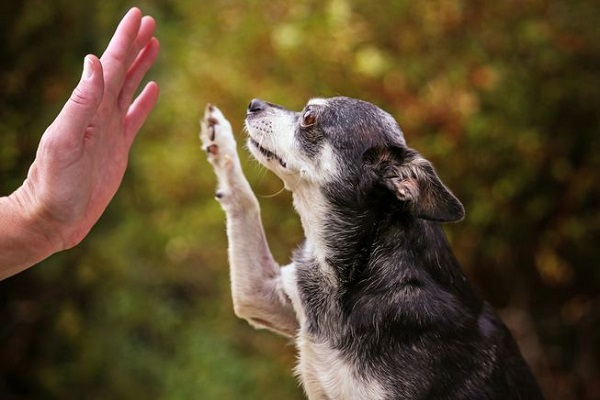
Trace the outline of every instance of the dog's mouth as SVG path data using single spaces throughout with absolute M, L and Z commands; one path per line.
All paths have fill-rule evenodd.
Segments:
M 284 168 L 288 167 L 287 166 L 286 162 L 279 156 L 273 152 L 261 146 L 257 141 L 252 138 L 250 138 L 249 142 L 267 159 L 269 160 L 274 159 L 279 162 L 280 165 Z

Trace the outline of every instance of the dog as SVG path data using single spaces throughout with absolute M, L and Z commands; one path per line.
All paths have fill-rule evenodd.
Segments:
M 509 331 L 486 302 L 479 298 L 467 281 L 448 243 L 440 224 L 460 221 L 465 216 L 462 204 L 441 181 L 431 163 L 408 145 L 394 117 L 371 103 L 345 97 L 311 99 L 300 113 L 257 99 L 250 101 L 245 122 L 248 150 L 264 166 L 275 173 L 291 193 L 306 237 L 287 266 L 280 267 L 271 255 L 261 221 L 259 203 L 243 173 L 230 123 L 216 106 L 208 105 L 201 123 L 200 139 L 219 181 L 216 196 L 226 214 L 232 295 L 235 314 L 252 324 L 294 339 L 298 353 L 296 372 L 309 399 L 373 399 L 541 399 L 543 395 Z

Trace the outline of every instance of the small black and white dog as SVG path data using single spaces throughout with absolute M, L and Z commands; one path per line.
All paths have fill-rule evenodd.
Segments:
M 430 162 L 408 146 L 395 119 L 371 103 L 343 97 L 311 100 L 300 113 L 259 100 L 251 100 L 247 113 L 248 147 L 255 158 L 282 179 L 287 189 L 293 191 L 294 205 L 299 214 L 306 238 L 289 265 L 279 267 L 270 253 L 262 226 L 258 202 L 243 174 L 229 122 L 215 106 L 207 105 L 200 136 L 218 178 L 217 197 L 226 213 L 232 290 L 235 313 L 257 327 L 264 327 L 295 339 L 299 355 L 297 371 L 309 399 L 502 399 L 542 399 L 540 390 L 507 329 L 487 304 L 472 291 L 450 248 L 439 223 L 459 221 L 464 217 L 463 206 L 440 180 Z

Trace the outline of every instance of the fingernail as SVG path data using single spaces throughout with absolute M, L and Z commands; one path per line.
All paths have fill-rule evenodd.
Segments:
M 84 59 L 84 63 L 82 77 L 83 80 L 89 80 L 93 75 L 93 65 L 92 67 L 93 62 L 90 58 L 86 56 Z

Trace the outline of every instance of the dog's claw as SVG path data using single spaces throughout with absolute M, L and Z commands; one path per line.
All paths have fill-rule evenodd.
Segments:
M 207 145 L 205 149 L 208 154 L 211 154 L 215 156 L 218 155 L 218 145 L 214 144 Z
M 213 141 L 215 140 L 216 132 L 215 127 L 218 123 L 218 120 L 215 118 L 211 116 L 207 118 L 207 126 L 210 131 L 210 140 Z M 213 109 L 215 108 L 213 107 L 212 107 Z
M 204 116 L 200 122 L 201 127 L 200 138 L 203 144 L 202 148 L 206 151 L 210 158 L 214 159 L 223 154 L 235 153 L 235 142 L 231 130 L 231 126 L 217 107 L 210 103 L 206 105 Z
M 229 179 L 234 172 L 234 167 L 239 163 L 238 159 L 235 139 L 232 132 L 231 125 L 218 108 L 212 104 L 208 103 L 205 109 L 204 115 L 200 122 L 201 129 L 200 131 L 201 149 L 207 153 L 208 160 L 215 170 L 220 186 L 214 197 L 223 204 L 231 192 L 229 188 Z

